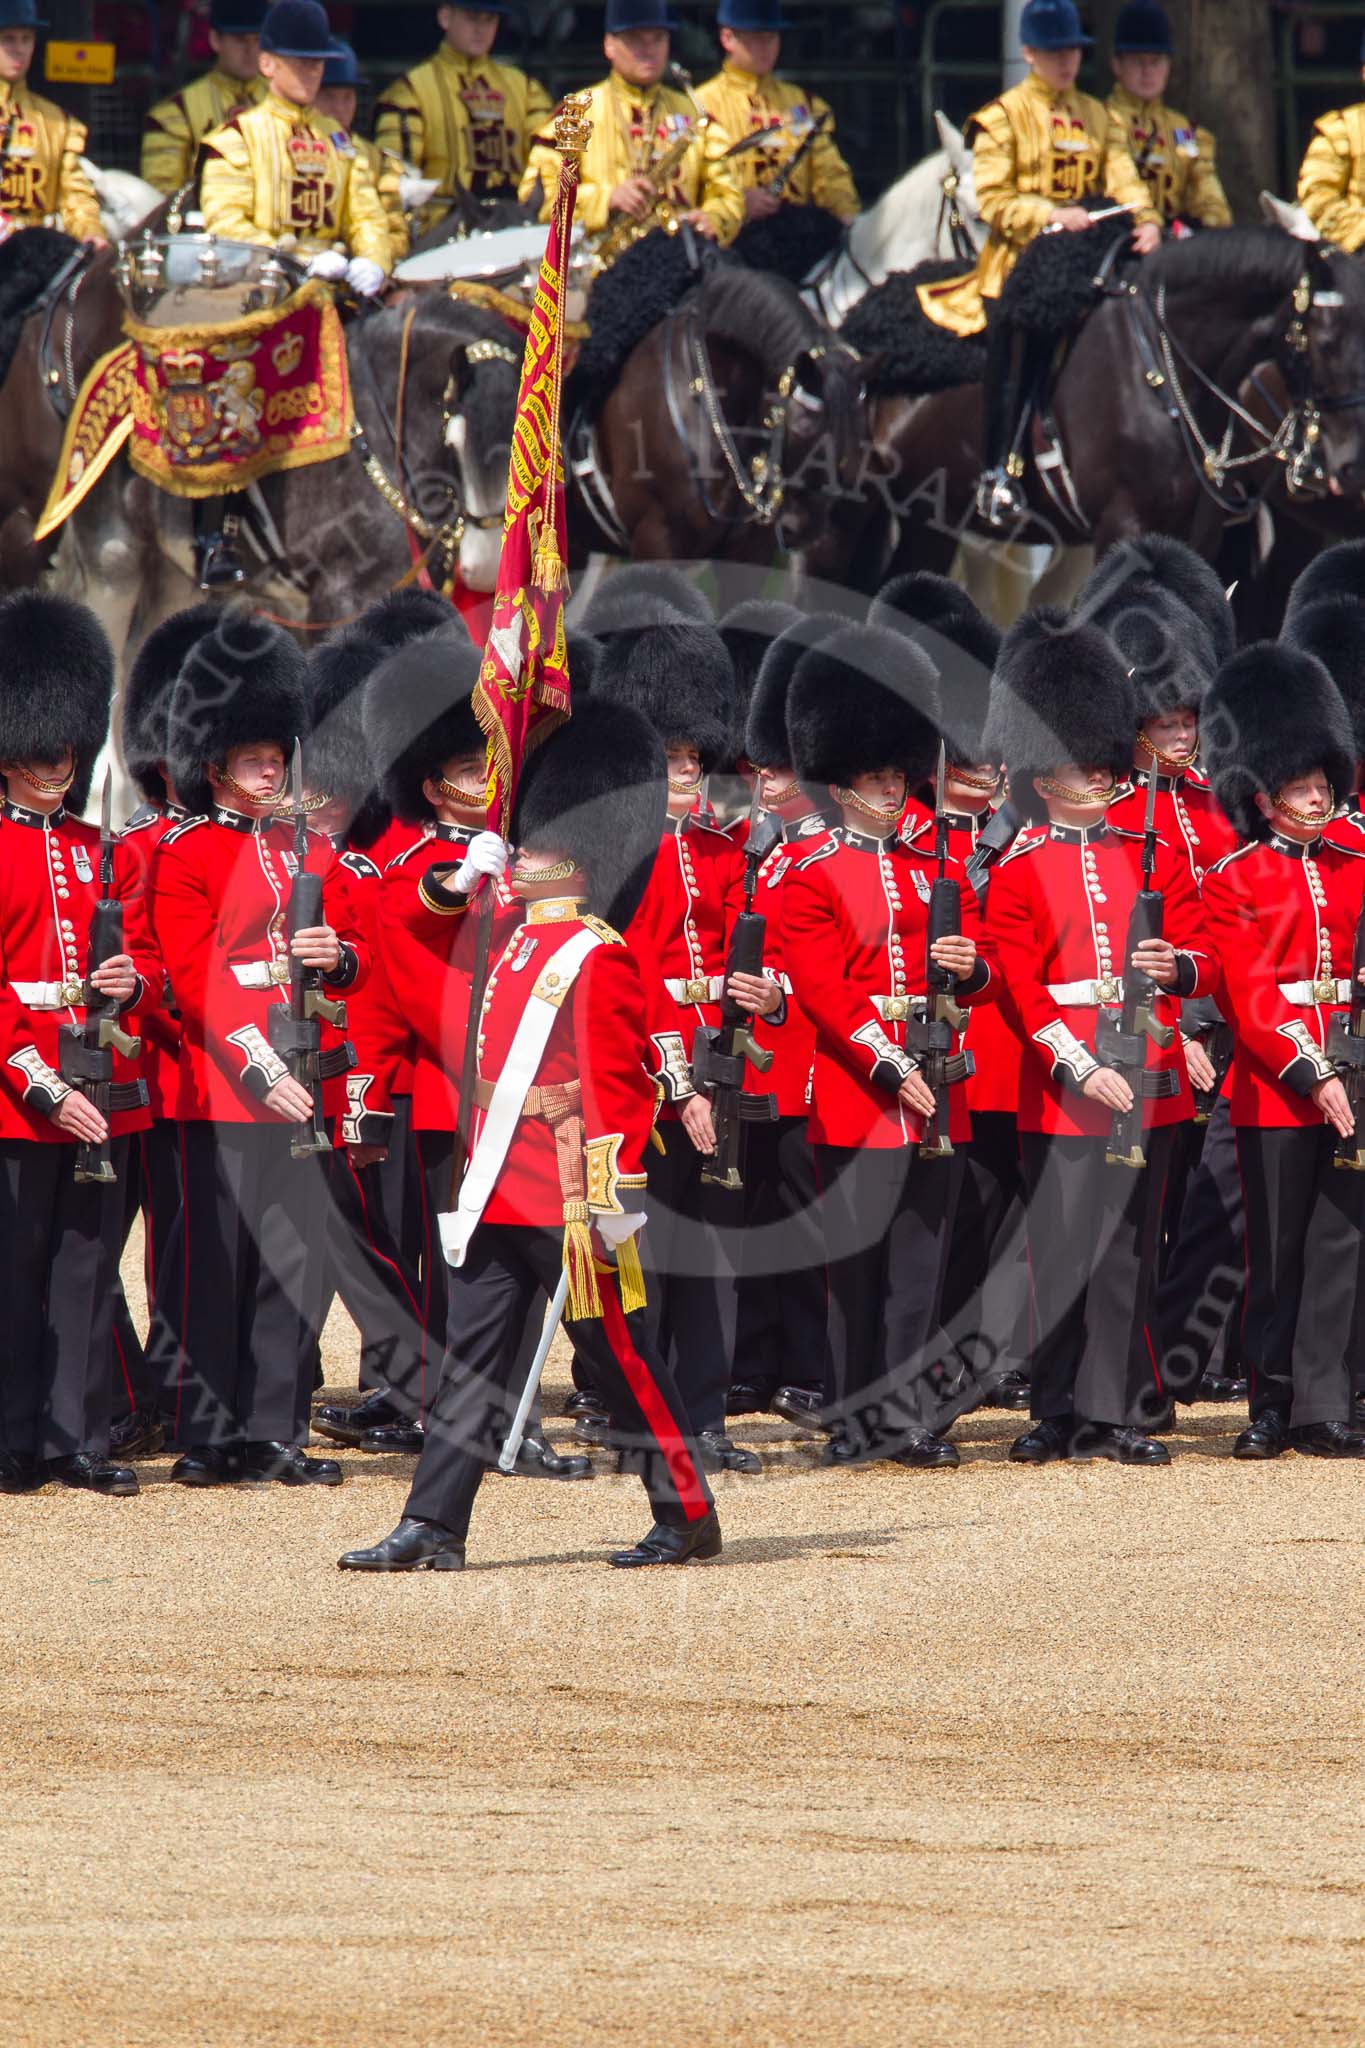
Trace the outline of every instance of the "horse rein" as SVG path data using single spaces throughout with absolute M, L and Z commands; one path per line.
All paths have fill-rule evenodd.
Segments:
M 77 299 L 94 254 L 86 245 L 77 247 L 51 280 L 30 313 L 42 312 L 44 316 L 38 351 L 39 373 L 50 403 L 59 420 L 65 422 L 79 394 L 79 384 L 76 376 L 74 343 Z M 64 299 L 66 307 L 66 321 L 60 365 L 53 359 L 53 331 L 58 309 Z

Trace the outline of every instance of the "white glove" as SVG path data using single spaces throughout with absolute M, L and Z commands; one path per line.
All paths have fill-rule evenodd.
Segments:
M 621 1214 L 606 1214 L 595 1218 L 599 1236 L 605 1248 L 610 1252 L 615 1252 L 625 1243 L 637 1235 L 644 1227 L 647 1219 L 644 1212 L 629 1212 Z
M 330 282 L 340 281 L 347 276 L 347 259 L 340 251 L 325 250 L 314 256 L 308 264 L 306 274 L 310 277 L 317 277 Z
M 344 273 L 347 282 L 355 293 L 362 297 L 372 297 L 381 291 L 386 281 L 386 274 L 379 264 L 370 259 L 355 257 L 346 266 Z
M 404 212 L 413 211 L 426 205 L 434 197 L 439 180 L 407 175 L 402 175 L 399 181 L 399 191 L 400 203 Z
M 507 868 L 511 850 L 507 842 L 496 833 L 487 830 L 479 834 L 471 841 L 461 864 L 457 869 L 452 880 L 453 889 L 461 895 L 470 896 L 481 878 L 499 879 Z

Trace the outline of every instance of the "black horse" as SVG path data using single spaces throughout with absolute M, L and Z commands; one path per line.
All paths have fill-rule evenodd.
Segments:
M 1358 497 L 1365 482 L 1365 269 L 1357 259 L 1269 228 L 1222 230 L 1167 245 L 1145 262 L 1121 271 L 1069 344 L 1046 409 L 1056 432 L 1038 427 L 1023 477 L 1030 515 L 1008 539 L 1097 548 L 1150 531 L 1181 536 L 1212 559 L 1229 524 L 1254 517 L 1258 501 L 1274 484 L 1290 483 L 1300 519 L 1336 524 L 1335 506 Z M 981 464 L 982 386 L 967 383 L 922 394 L 883 390 L 874 403 L 875 464 L 861 505 L 843 507 L 840 521 L 860 534 L 859 556 L 871 573 L 908 567 L 947 568 L 960 537 L 974 528 L 974 488 Z M 1253 399 L 1269 372 L 1288 395 L 1278 415 Z M 970 375 L 979 374 L 979 352 L 969 346 Z

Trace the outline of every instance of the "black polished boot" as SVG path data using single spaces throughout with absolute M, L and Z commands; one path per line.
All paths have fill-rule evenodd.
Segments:
M 421 1520 L 404 1519 L 378 1545 L 345 1553 L 338 1561 L 339 1570 L 361 1572 L 457 1571 L 465 1569 L 465 1543 L 443 1528 Z
M 705 1561 L 718 1557 L 722 1550 L 722 1538 L 717 1514 L 713 1507 L 706 1516 L 682 1529 L 656 1524 L 641 1542 L 625 1550 L 612 1554 L 609 1561 L 613 1567 L 624 1569 Z

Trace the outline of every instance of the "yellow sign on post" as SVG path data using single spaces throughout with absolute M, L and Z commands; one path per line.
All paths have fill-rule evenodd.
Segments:
M 51 83 L 98 85 L 113 84 L 115 76 L 116 45 L 110 42 L 85 42 L 51 41 L 46 46 L 46 80 Z

